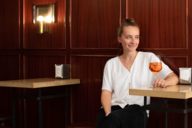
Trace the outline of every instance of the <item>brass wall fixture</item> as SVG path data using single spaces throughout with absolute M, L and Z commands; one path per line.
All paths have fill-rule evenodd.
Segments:
M 46 4 L 44 5 L 34 5 L 33 8 L 33 22 L 34 24 L 38 23 L 39 25 L 39 33 L 42 34 L 45 32 L 49 32 L 49 24 L 54 23 L 55 21 L 55 4 Z

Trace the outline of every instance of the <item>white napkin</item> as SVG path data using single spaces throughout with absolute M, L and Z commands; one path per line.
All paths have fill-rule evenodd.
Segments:
M 191 68 L 179 68 L 179 75 L 180 83 L 186 84 L 190 84 L 191 82 Z

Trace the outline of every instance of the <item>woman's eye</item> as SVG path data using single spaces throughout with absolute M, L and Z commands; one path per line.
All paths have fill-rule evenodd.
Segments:
M 126 36 L 127 39 L 132 39 L 132 36 Z
M 137 39 L 140 39 L 140 37 L 138 36 L 134 37 Z

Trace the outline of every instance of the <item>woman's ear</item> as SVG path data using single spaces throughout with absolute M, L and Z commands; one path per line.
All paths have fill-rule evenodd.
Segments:
M 118 35 L 117 39 L 119 43 L 121 43 L 121 39 Z

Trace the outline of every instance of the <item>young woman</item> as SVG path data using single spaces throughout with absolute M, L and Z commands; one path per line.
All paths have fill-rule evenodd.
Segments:
M 137 51 L 140 39 L 140 32 L 138 24 L 132 19 L 126 19 L 121 25 L 118 30 L 118 42 L 122 45 L 123 53 L 119 56 L 117 56 L 108 60 L 105 66 L 103 76 L 101 99 L 102 108 L 100 110 L 98 118 L 97 128 L 144 128 L 146 123 L 145 120 L 147 117 L 146 111 L 141 107 L 144 103 L 144 96 L 131 96 L 128 91 L 130 87 L 151 87 L 149 86 L 158 87 L 166 87 L 172 85 L 176 85 L 178 82 L 178 78 L 176 74 L 163 62 L 161 62 L 162 69 L 158 72 L 158 77 L 154 77 L 157 75 L 149 70 L 149 63 L 154 59 L 158 60 L 158 57 L 154 53 L 150 52 L 145 52 Z

